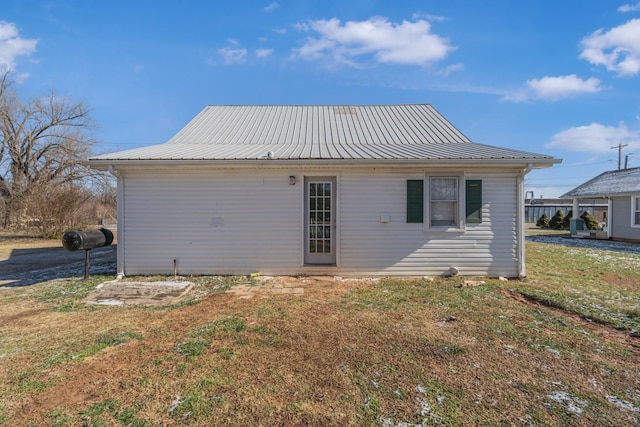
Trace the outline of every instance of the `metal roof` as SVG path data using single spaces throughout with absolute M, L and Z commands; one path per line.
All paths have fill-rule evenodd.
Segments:
M 413 105 L 368 105 L 348 106 L 310 105 L 236 106 L 224 105 L 208 106 L 170 140 L 162 144 L 97 156 L 90 159 L 90 163 L 103 163 L 107 161 L 150 160 L 320 160 L 434 160 L 443 159 L 456 160 L 503 159 L 533 161 L 538 160 L 547 166 L 560 161 L 553 157 L 527 152 L 473 143 L 429 104 Z
M 627 169 L 619 170 L 605 172 L 577 187 L 560 197 L 578 198 L 589 197 L 598 197 L 627 194 L 640 193 L 640 167 Z

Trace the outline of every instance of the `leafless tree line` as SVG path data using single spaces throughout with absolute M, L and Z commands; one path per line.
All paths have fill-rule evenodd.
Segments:
M 56 235 L 70 228 L 80 227 L 104 221 L 115 220 L 115 192 L 111 180 L 102 173 L 90 169 L 82 162 L 91 155 L 94 142 L 91 133 L 95 126 L 88 108 L 81 102 L 71 101 L 54 93 L 24 102 L 16 90 L 10 71 L 2 71 L 0 75 L 0 227 L 7 229 L 34 228 L 44 235 Z

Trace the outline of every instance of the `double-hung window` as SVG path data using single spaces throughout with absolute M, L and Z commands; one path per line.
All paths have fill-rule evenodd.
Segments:
M 457 227 L 459 224 L 459 196 L 458 177 L 444 177 L 437 176 L 429 178 L 429 227 Z
M 464 179 L 464 175 L 427 175 L 424 180 L 420 179 L 407 179 L 407 194 L 406 203 L 407 223 L 424 223 L 424 230 L 454 231 L 463 229 L 469 224 L 482 224 L 482 181 L 477 179 Z

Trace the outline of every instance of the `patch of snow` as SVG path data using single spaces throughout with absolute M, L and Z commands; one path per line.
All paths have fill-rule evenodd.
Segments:
M 174 400 L 168 409 L 168 412 L 171 413 L 184 401 L 179 397 L 181 396 L 175 396 L 175 398 Z
M 561 353 L 560 351 L 549 346 L 544 346 L 545 350 L 546 350 L 559 356 L 561 355 Z
M 124 304 L 123 301 L 122 301 L 115 299 L 99 299 L 101 300 L 97 300 L 96 304 L 98 305 L 115 306 L 123 305 Z
M 417 385 L 415 389 L 418 392 L 422 394 L 426 394 L 426 392 L 427 390 L 423 387 L 421 385 Z
M 504 347 L 506 348 L 505 353 L 506 353 L 515 357 L 519 356 L 518 355 L 514 349 L 513 346 L 507 345 Z
M 608 240 L 586 239 L 572 238 L 564 236 L 531 235 L 526 237 L 527 241 L 555 244 L 571 247 L 590 248 L 590 249 L 637 254 L 640 254 L 640 245 L 636 243 L 619 242 Z
M 567 392 L 561 391 L 556 391 L 546 397 L 555 402 L 565 406 L 568 411 L 577 415 L 583 414 L 583 408 L 587 406 L 588 402 L 584 400 L 579 399 L 575 396 Z
M 420 405 L 420 409 L 419 414 L 424 417 L 430 414 L 431 412 L 431 407 L 428 402 L 425 401 L 419 398 L 417 398 L 417 400 Z
M 480 393 L 476 395 L 476 400 L 474 402 L 475 405 L 480 405 L 483 401 L 483 395 L 484 394 Z
M 621 408 L 635 412 L 640 413 L 640 408 L 637 407 L 630 403 L 621 400 L 615 396 L 611 395 L 608 395 L 604 397 L 606 397 L 608 401 L 617 406 Z

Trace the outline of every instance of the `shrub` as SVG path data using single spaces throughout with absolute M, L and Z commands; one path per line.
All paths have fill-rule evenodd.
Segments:
M 549 227 L 550 227 L 554 229 L 561 229 L 562 227 L 563 222 L 564 218 L 564 214 L 562 210 L 557 210 L 557 211 L 554 215 L 549 222 Z
M 536 223 L 536 226 L 539 227 L 544 228 L 548 228 L 549 226 L 550 221 L 547 215 L 545 214 L 543 214 L 538 220 Z
M 593 215 L 587 211 L 585 211 L 581 216 L 588 230 L 596 230 L 600 228 L 600 225 Z
M 569 210 L 569 211 L 562 221 L 562 228 L 565 229 L 569 229 L 570 227 L 570 221 L 573 215 L 573 210 Z

